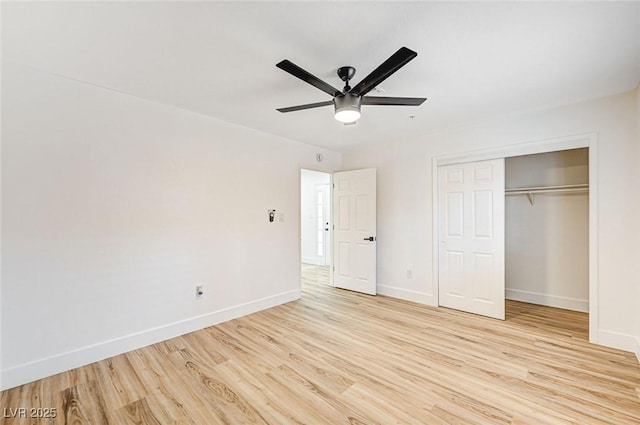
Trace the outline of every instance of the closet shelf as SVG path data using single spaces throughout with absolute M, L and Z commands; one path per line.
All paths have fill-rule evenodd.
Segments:
M 573 185 L 548 186 L 526 187 L 505 189 L 505 195 L 526 195 L 532 206 L 535 202 L 535 194 L 565 193 L 571 193 L 588 192 L 589 188 L 589 184 L 577 184 Z

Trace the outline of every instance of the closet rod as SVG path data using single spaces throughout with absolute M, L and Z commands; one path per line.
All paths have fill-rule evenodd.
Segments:
M 515 195 L 520 194 L 551 193 L 558 192 L 577 192 L 588 191 L 589 187 L 589 184 L 579 184 L 575 185 L 547 186 L 530 187 L 520 188 L 515 188 L 505 189 L 505 194 L 511 194 Z
M 589 188 L 589 184 L 579 184 L 575 185 L 569 185 L 553 186 L 539 187 L 519 188 L 505 189 L 505 195 L 526 195 L 531 205 L 533 206 L 535 202 L 535 194 L 546 193 L 560 193 L 565 192 L 569 193 L 584 192 L 588 192 Z

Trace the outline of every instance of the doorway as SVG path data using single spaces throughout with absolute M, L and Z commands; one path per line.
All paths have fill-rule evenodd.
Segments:
M 462 164 L 501 158 L 505 159 L 513 157 L 583 148 L 587 148 L 587 167 L 588 182 L 597 182 L 597 143 L 595 134 L 586 134 L 504 147 L 452 155 L 444 155 L 433 158 L 433 229 L 437 233 L 443 223 L 440 211 L 443 202 L 439 194 L 439 173 L 440 167 L 453 164 Z M 587 223 L 588 232 L 587 239 L 588 261 L 587 259 L 589 342 L 598 343 L 598 293 L 597 266 L 598 262 L 597 253 L 597 222 L 597 207 L 598 199 L 597 184 L 592 184 L 588 190 L 588 214 Z M 440 280 L 441 271 L 439 264 L 441 239 L 438 237 L 433 238 L 434 290 L 437 300 L 441 291 Z
M 353 170 L 336 172 L 332 174 L 310 170 L 301 169 L 301 237 L 300 250 L 302 282 L 307 278 L 303 273 L 310 270 L 320 271 L 315 276 L 329 276 L 329 286 L 373 295 L 377 294 L 376 271 L 376 168 Z M 321 281 L 326 283 L 326 277 Z
M 331 234 L 330 230 L 331 220 L 331 174 L 307 169 L 301 169 L 301 215 L 300 219 L 301 227 L 301 273 L 303 285 L 308 284 L 330 285 L 329 273 L 331 265 Z

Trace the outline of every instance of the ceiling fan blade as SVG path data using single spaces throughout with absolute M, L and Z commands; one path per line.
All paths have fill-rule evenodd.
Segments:
M 327 101 L 308 104 L 305 104 L 296 106 L 281 108 L 276 109 L 278 110 L 278 111 L 283 113 L 296 111 L 314 108 L 332 105 L 334 104 L 333 100 L 329 101 Z
M 386 105 L 409 106 L 418 106 L 422 104 L 427 98 L 400 97 L 386 97 L 370 96 L 366 96 L 362 98 L 361 105 Z
M 405 47 L 402 47 L 378 67 L 355 86 L 350 91 L 351 94 L 363 96 L 382 82 L 411 60 L 417 56 L 417 53 Z
M 284 60 L 275 65 L 279 68 L 304 81 L 312 85 L 330 95 L 334 97 L 343 92 L 335 88 L 329 84 L 321 80 L 317 77 L 311 74 L 288 60 Z

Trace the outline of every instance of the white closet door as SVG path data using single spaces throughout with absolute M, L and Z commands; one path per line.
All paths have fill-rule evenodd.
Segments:
M 442 166 L 438 168 L 439 201 L 439 305 L 504 320 L 505 287 L 504 266 L 504 159 L 493 160 Z

